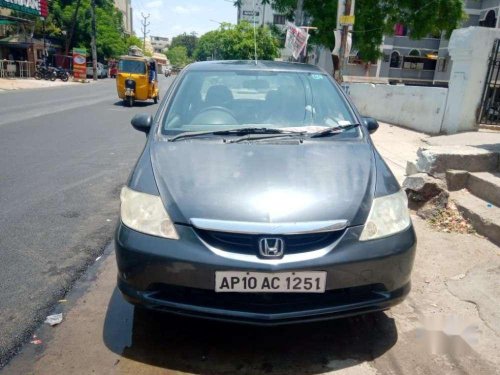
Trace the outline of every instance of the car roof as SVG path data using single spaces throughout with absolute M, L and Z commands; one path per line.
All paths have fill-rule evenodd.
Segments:
M 224 61 L 206 61 L 193 63 L 186 67 L 186 71 L 239 71 L 244 70 L 267 71 L 281 71 L 326 74 L 323 70 L 316 66 L 307 64 L 276 61 L 257 60 L 257 62 L 253 60 L 226 60 Z

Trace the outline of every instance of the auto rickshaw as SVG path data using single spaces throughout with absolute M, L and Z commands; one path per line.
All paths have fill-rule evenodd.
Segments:
M 153 98 L 155 105 L 160 98 L 159 88 L 158 84 L 157 67 L 155 60 L 142 56 L 125 55 L 120 58 L 118 65 L 118 70 L 116 82 L 118 96 L 124 101 L 124 105 L 129 107 L 133 106 L 136 100 L 143 101 Z

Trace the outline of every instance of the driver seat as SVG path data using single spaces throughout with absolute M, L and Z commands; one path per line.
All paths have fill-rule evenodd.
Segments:
M 209 88 L 206 95 L 205 100 L 205 107 L 223 107 L 229 109 L 234 98 L 231 91 L 224 85 L 214 85 Z

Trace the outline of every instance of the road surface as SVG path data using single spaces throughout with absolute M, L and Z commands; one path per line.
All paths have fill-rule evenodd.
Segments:
M 43 319 L 53 304 L 64 295 L 73 282 L 102 252 L 111 239 L 117 216 L 119 192 L 144 144 L 145 136 L 131 128 L 130 120 L 133 115 L 140 112 L 155 113 L 157 107 L 152 101 L 126 109 L 117 98 L 114 80 L 106 79 L 95 83 L 44 89 L 0 92 L 0 312 L 0 365 Z M 172 80 L 161 77 L 161 86 L 163 93 Z

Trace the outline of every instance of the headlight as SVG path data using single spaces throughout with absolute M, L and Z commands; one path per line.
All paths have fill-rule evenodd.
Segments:
M 121 219 L 124 225 L 135 230 L 147 234 L 172 239 L 180 239 L 173 224 L 164 207 L 160 197 L 132 190 L 127 187 L 123 187 L 120 195 L 121 203 Z
M 399 192 L 386 196 L 374 199 L 372 205 L 369 215 L 362 233 L 360 237 L 360 241 L 366 241 L 388 236 L 402 231 L 409 227 L 411 223 L 408 208 L 407 209 L 408 202 L 407 197 L 404 191 L 400 190 Z

